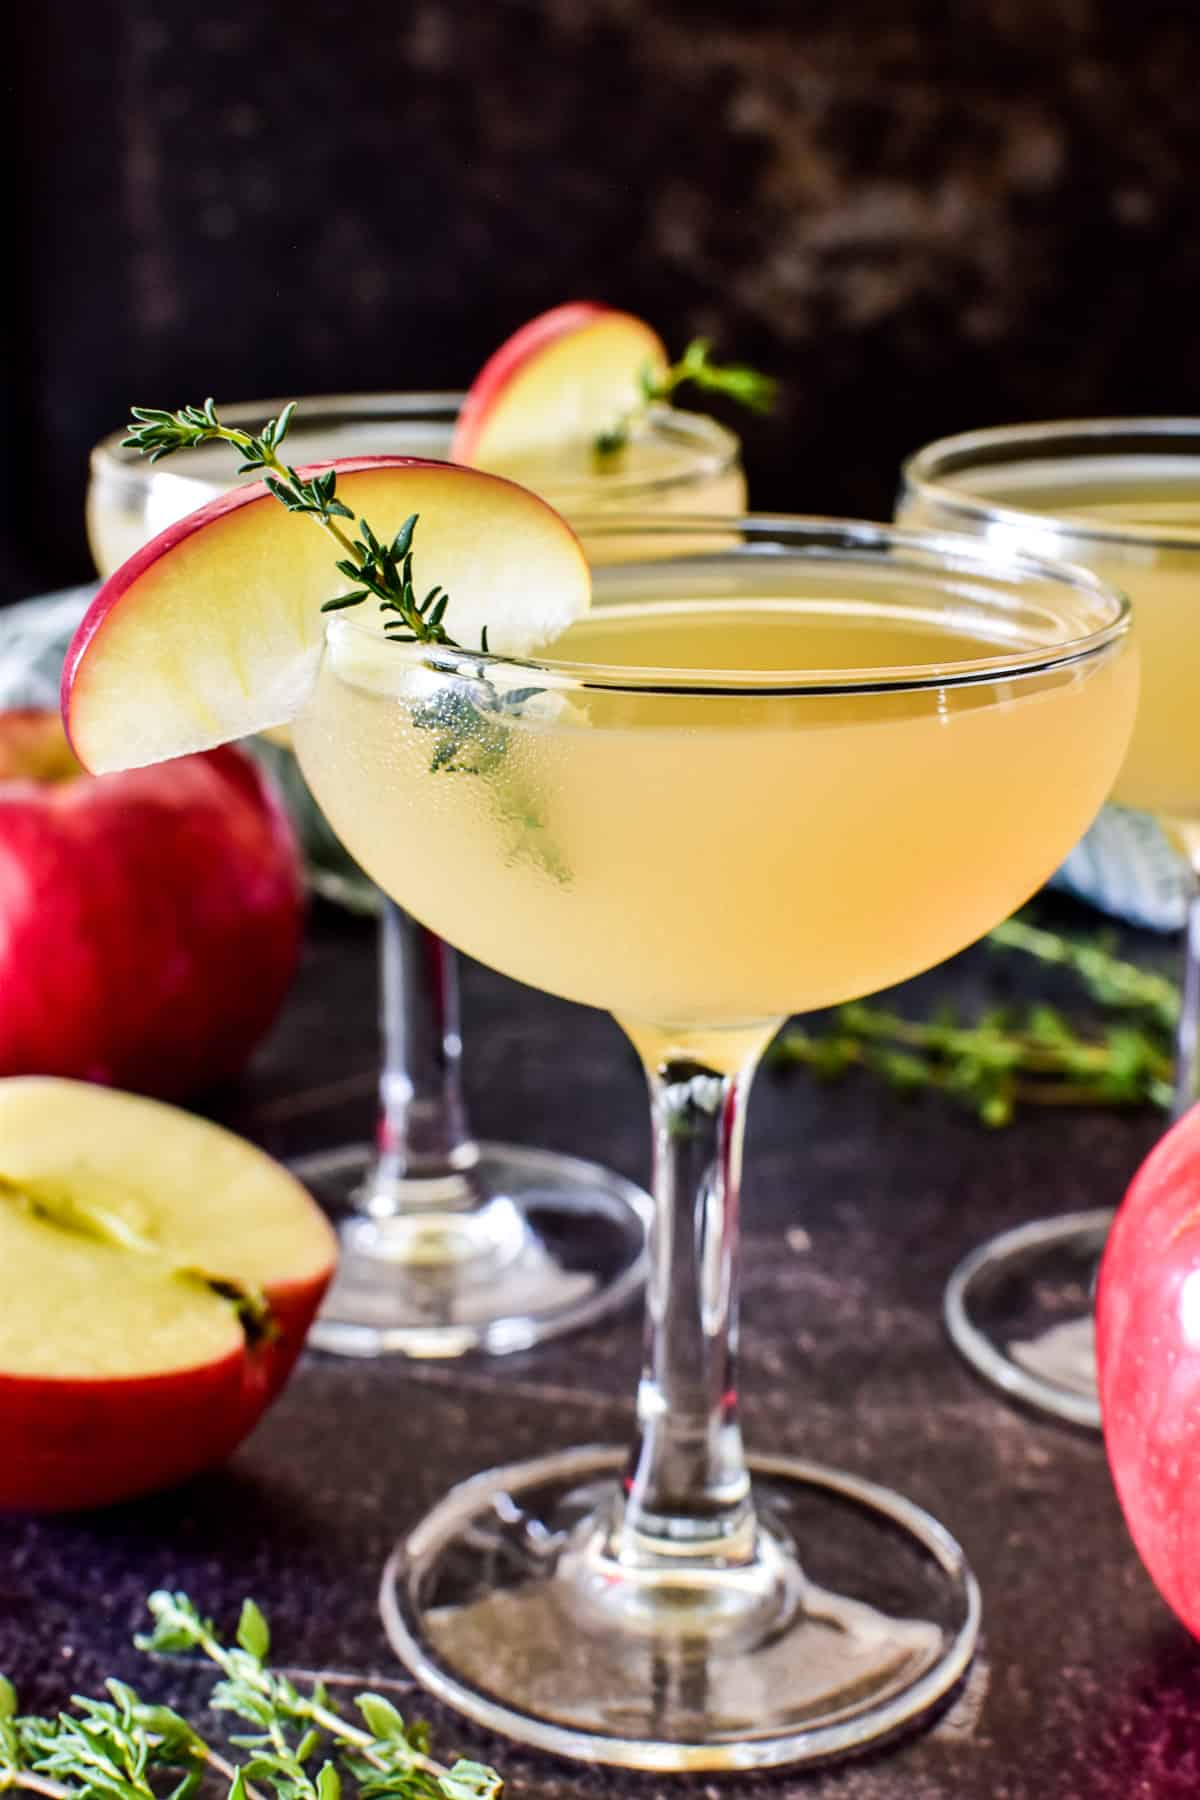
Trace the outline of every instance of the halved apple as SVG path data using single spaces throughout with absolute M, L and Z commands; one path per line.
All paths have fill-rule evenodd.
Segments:
M 334 1269 L 337 1243 L 326 1220 L 299 1182 L 264 1153 L 220 1127 L 158 1102 L 60 1078 L 18 1077 L 0 1083 L 0 1507 L 49 1511 L 102 1505 L 171 1484 L 227 1458 L 281 1390 Z
M 62 690 L 63 715 L 75 754 L 95 774 L 158 761 L 287 724 L 301 709 L 313 683 L 325 627 L 320 605 L 350 585 L 334 566 L 342 552 L 313 520 L 285 510 L 261 483 L 233 489 L 168 528 L 142 548 L 105 583 L 81 624 L 66 658 Z M 557 635 L 587 608 L 591 594 L 587 564 L 571 529 L 543 500 L 499 476 L 425 460 L 379 456 L 336 462 L 338 496 L 384 540 L 391 538 L 410 514 L 420 515 L 414 543 L 414 576 L 420 590 L 439 584 L 450 596 L 443 624 L 459 644 L 474 650 L 486 625 L 491 651 L 522 656 Z M 354 617 L 378 624 L 376 607 L 367 601 Z M 397 655 L 379 632 L 381 655 Z
M 515 332 L 487 361 L 465 397 L 450 452 L 455 461 L 500 470 L 579 443 L 589 444 L 641 401 L 643 375 L 665 372 L 670 362 L 659 335 L 636 316 L 591 301 L 563 304 L 537 317 Z

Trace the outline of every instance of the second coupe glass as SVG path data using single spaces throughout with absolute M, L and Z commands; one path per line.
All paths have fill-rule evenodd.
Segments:
M 458 959 L 444 942 L 384 896 L 380 905 L 382 1061 L 376 1141 L 336 1147 L 293 1165 L 340 1225 L 339 1273 L 310 1337 L 320 1348 L 361 1357 L 393 1352 L 421 1358 L 516 1351 L 596 1319 L 627 1301 L 643 1279 L 650 1200 L 635 1184 L 587 1160 L 515 1144 L 476 1140 L 463 1101 Z M 657 406 L 620 457 L 591 472 L 585 465 L 564 469 L 560 485 L 546 484 L 546 497 L 573 520 L 610 511 L 736 513 L 745 498 L 736 437 L 707 418 Z M 241 479 L 230 446 L 206 445 L 153 465 L 123 447 L 116 432 L 93 450 L 87 508 L 89 535 L 97 568 L 106 576 L 157 532 Z M 285 455 L 296 464 L 371 452 L 445 458 L 462 399 L 456 394 L 378 394 L 304 398 L 286 442 Z M 221 407 L 224 423 L 256 430 L 283 403 L 263 401 Z M 614 539 L 610 554 L 632 549 Z

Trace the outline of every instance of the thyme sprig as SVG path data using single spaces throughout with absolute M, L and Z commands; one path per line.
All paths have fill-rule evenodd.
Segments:
M 337 495 L 335 468 L 326 469 L 306 480 L 278 454 L 297 408 L 290 402 L 255 435 L 223 424 L 210 397 L 202 406 L 187 406 L 175 412 L 135 406 L 124 444 L 154 461 L 178 451 L 217 441 L 230 444 L 240 455 L 239 473 L 263 472 L 265 486 L 288 511 L 313 517 L 343 553 L 334 564 L 352 587 L 322 603 L 322 612 L 339 612 L 374 599 L 384 617 L 383 631 L 389 642 L 463 649 L 447 632 L 444 620 L 450 596 L 437 584 L 418 599 L 413 573 L 413 542 L 420 515 L 410 514 L 390 541 L 381 540 L 364 517 L 357 518 L 357 537 L 353 539 L 339 522 L 355 516 Z M 522 703 L 540 690 L 526 687 L 503 695 L 480 664 L 473 679 L 447 680 L 436 699 L 412 710 L 413 724 L 436 733 L 430 771 L 490 775 L 502 765 L 511 745 L 511 730 L 502 720 L 519 714 Z M 516 853 L 528 858 L 561 883 L 569 880 L 569 868 L 549 837 L 537 797 L 515 779 L 497 779 L 492 788 L 496 806 L 505 823 L 514 829 Z M 480 652 L 489 654 L 487 626 L 481 630 Z
M 681 357 L 664 371 L 647 364 L 640 376 L 640 400 L 611 426 L 598 434 L 593 445 L 598 459 L 611 458 L 627 446 L 633 434 L 655 404 L 669 403 L 681 387 L 690 384 L 702 391 L 723 396 L 757 413 L 770 412 L 777 396 L 778 382 L 743 363 L 719 364 L 712 359 L 710 340 L 701 337 L 690 341 Z
M 796 1024 L 783 1033 L 770 1053 L 774 1067 L 804 1066 L 820 1079 L 834 1080 L 857 1068 L 876 1074 L 901 1095 L 936 1090 L 969 1108 L 988 1127 L 1005 1126 L 1023 1106 L 1152 1106 L 1166 1110 L 1172 1103 L 1172 1034 L 1179 1007 L 1179 991 L 1169 979 L 1116 956 L 1103 938 L 1080 939 L 1061 935 L 1017 917 L 996 928 L 986 940 L 996 950 L 1023 953 L 1077 974 L 1095 1004 L 1120 1016 L 1084 1032 L 1056 1008 L 1041 1002 L 1022 1009 L 992 1008 L 972 1021 L 947 1008 L 931 1019 L 910 1019 L 877 1004 L 858 1002 L 836 1009 L 829 1030 L 817 1031 Z
M 476 679 L 468 681 L 465 675 L 453 685 L 446 685 L 411 711 L 411 724 L 432 734 L 434 747 L 429 766 L 432 772 L 488 777 L 503 767 L 512 747 L 512 726 L 505 721 L 520 716 L 526 704 L 545 690 L 531 686 L 502 691 L 480 667 Z M 491 784 L 492 807 L 511 831 L 513 854 L 531 861 L 559 885 L 569 884 L 572 872 L 549 831 L 545 811 L 533 785 L 510 763 L 502 780 Z
M 1178 1023 L 1181 1000 L 1178 985 L 1168 977 L 1114 955 L 1108 935 L 1074 939 L 1036 926 L 1021 917 L 1015 917 L 992 929 L 986 941 L 992 949 L 1022 951 L 1049 965 L 1066 968 L 1081 978 L 1089 995 L 1102 1007 L 1116 1010 L 1142 1012 L 1164 1033 L 1173 1033 Z
M 306 480 L 278 454 L 296 411 L 296 402 L 289 402 L 276 417 L 268 420 L 257 435 L 225 425 L 218 416 L 212 397 L 201 406 L 187 406 L 175 412 L 134 406 L 125 444 L 155 462 L 178 451 L 217 441 L 229 443 L 240 455 L 239 473 L 263 472 L 264 485 L 288 511 L 309 516 L 323 528 L 343 553 L 334 566 L 353 584 L 349 590 L 324 602 L 321 611 L 340 611 L 374 598 L 385 615 L 384 631 L 402 643 L 418 642 L 461 649 L 442 623 L 450 598 L 437 584 L 418 600 L 413 577 L 413 538 L 419 515 L 411 515 L 390 541 L 381 541 L 364 518 L 357 518 L 358 537 L 352 537 L 339 522 L 356 516 L 337 496 L 337 471 L 331 467 Z M 487 652 L 486 628 L 480 648 Z
M 318 1677 L 306 1692 L 268 1665 L 270 1631 L 263 1613 L 251 1599 L 243 1604 L 234 1643 L 226 1644 L 185 1594 L 159 1591 L 149 1597 L 154 1629 L 135 1642 L 154 1656 L 199 1650 L 219 1671 L 209 1704 L 255 1728 L 231 1737 L 232 1748 L 250 1753 L 237 1763 L 209 1745 L 188 1721 L 170 1707 L 146 1702 L 127 1684 L 109 1679 L 106 1700 L 74 1696 L 71 1710 L 44 1717 L 20 1714 L 13 1684 L 0 1676 L 0 1791 L 19 1790 L 50 1800 L 190 1800 L 208 1775 L 221 1776 L 231 1800 L 341 1800 L 349 1785 L 361 1800 L 498 1800 L 503 1783 L 494 1770 L 462 1758 L 448 1767 L 434 1758 L 427 1727 L 406 1721 L 386 1698 L 366 1691 L 355 1700 L 361 1724 L 341 1713 Z

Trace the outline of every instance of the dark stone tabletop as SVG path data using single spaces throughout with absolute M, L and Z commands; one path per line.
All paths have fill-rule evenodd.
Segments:
M 1099 1112 L 1029 1114 L 992 1134 L 935 1096 L 908 1103 L 863 1077 L 821 1088 L 801 1073 L 760 1076 L 749 1131 L 743 1366 L 744 1414 L 750 1444 L 807 1456 L 887 1481 L 939 1515 L 964 1544 L 982 1583 L 986 1620 L 980 1653 L 962 1692 L 934 1725 L 876 1754 L 811 1774 L 682 1781 L 561 1765 L 483 1736 L 422 1700 L 407 1701 L 375 1611 L 379 1571 L 393 1540 L 452 1482 L 486 1466 L 559 1446 L 628 1436 L 640 1341 L 635 1312 L 541 1350 L 503 1360 L 420 1366 L 307 1357 L 280 1403 L 225 1470 L 152 1500 L 85 1517 L 0 1521 L 0 1657 L 29 1707 L 48 1708 L 116 1673 L 192 1707 L 207 1693 L 184 1661 L 153 1668 L 129 1646 L 151 1587 L 178 1586 L 230 1627 L 242 1596 L 253 1593 L 271 1613 L 280 1661 L 396 1680 L 402 1706 L 431 1716 L 443 1745 L 495 1760 L 520 1795 L 786 1792 L 840 1800 L 1168 1800 L 1200 1793 L 1200 1655 L 1144 1576 L 1117 1511 L 1099 1438 L 1019 1412 L 980 1384 L 948 1348 L 939 1319 L 941 1288 L 960 1255 L 993 1230 L 1044 1214 L 1112 1203 L 1155 1136 L 1156 1119 Z M 469 1089 L 477 1131 L 577 1151 L 644 1179 L 648 1146 L 641 1078 L 622 1036 L 606 1017 L 534 994 L 468 964 L 465 985 Z M 283 1156 L 329 1145 L 370 1128 L 373 1091 L 374 940 L 370 924 L 317 910 L 301 977 L 278 1028 L 238 1087 L 209 1099 L 209 1109 Z M 966 1005 L 1048 980 L 978 947 L 923 979 L 912 1004 L 950 997 Z M 1173 947 L 1144 937 L 1135 947 L 1166 964 Z

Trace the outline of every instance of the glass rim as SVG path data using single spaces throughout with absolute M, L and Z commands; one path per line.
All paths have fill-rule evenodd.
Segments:
M 681 468 L 657 475 L 626 474 L 614 469 L 602 473 L 609 505 L 624 492 L 632 496 L 651 495 L 723 475 L 737 467 L 742 449 L 738 435 L 711 416 L 655 402 L 645 415 L 651 433 L 680 440 L 692 458 Z M 299 439 L 312 422 L 321 421 L 442 422 L 452 426 L 466 398 L 465 392 L 450 390 L 379 391 L 295 396 L 299 414 L 288 442 Z M 122 444 L 128 427 L 122 427 L 97 440 L 89 453 L 90 474 L 124 481 L 137 474 L 148 480 L 152 468 L 167 473 L 185 473 L 168 459 L 157 465 Z M 284 398 L 217 403 L 218 412 L 226 423 L 265 422 L 291 403 Z M 564 500 L 589 485 L 588 477 L 566 480 L 553 492 Z
M 643 668 L 397 642 L 395 650 L 416 666 L 486 680 L 488 670 L 515 669 L 536 675 L 545 686 L 663 695 L 826 696 L 930 690 L 975 685 L 1051 672 L 1100 655 L 1128 635 L 1132 621 L 1132 603 L 1122 591 L 1084 568 L 1018 551 L 997 551 L 960 534 L 920 531 L 872 522 L 812 515 L 622 515 L 605 512 L 575 522 L 584 547 L 595 538 L 653 537 L 657 539 L 740 536 L 736 546 L 695 551 L 694 561 L 762 552 L 762 548 L 808 552 L 815 562 L 850 564 L 874 556 L 882 566 L 975 577 L 1007 584 L 1015 592 L 1023 584 L 1051 585 L 1089 599 L 1110 615 L 1100 624 L 1059 644 L 949 662 L 841 669 L 733 670 Z M 633 559 L 600 565 L 601 580 L 625 568 L 676 575 L 691 559 L 686 552 L 668 559 Z M 326 641 L 346 633 L 381 641 L 381 632 L 340 612 L 326 623 Z
M 978 428 L 932 440 L 904 459 L 900 471 L 903 490 L 911 490 L 949 512 L 975 520 L 1029 529 L 1032 524 L 1078 539 L 1134 548 L 1166 548 L 1200 550 L 1200 532 L 1186 534 L 1135 523 L 1106 525 L 1068 513 L 1056 514 L 993 501 L 945 483 L 941 478 L 957 469 L 1002 464 L 1005 453 L 1026 452 L 1068 454 L 1067 446 L 1095 455 L 1117 454 L 1116 443 L 1126 455 L 1139 443 L 1149 452 L 1156 443 L 1167 449 L 1172 442 L 1191 441 L 1200 462 L 1200 415 L 1132 415 L 1043 421 Z

